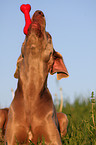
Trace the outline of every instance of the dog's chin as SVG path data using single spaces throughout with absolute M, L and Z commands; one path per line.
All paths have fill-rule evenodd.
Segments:
M 31 27 L 33 28 L 31 29 L 41 30 L 41 27 L 39 23 L 35 22 L 33 22 Z

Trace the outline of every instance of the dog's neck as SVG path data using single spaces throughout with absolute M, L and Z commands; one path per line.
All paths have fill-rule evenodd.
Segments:
M 45 67 L 45 64 L 41 61 L 40 63 L 40 58 L 34 59 L 31 58 L 31 61 L 30 58 L 32 56 L 29 56 L 29 59 L 27 56 L 28 61 L 23 62 L 29 63 L 21 66 L 24 67 L 24 66 L 26 67 L 21 70 L 23 70 L 21 74 L 22 74 L 21 77 L 22 85 L 22 89 L 24 101 L 26 121 L 27 121 L 29 125 L 30 123 L 30 118 L 28 116 L 30 115 L 31 117 L 35 109 L 38 109 L 38 104 L 39 106 L 38 101 L 40 104 L 40 100 L 45 96 L 43 95 L 45 90 L 46 90 L 47 86 L 47 79 L 48 75 L 47 68 L 47 63 Z M 30 59 L 30 64 L 29 62 Z M 37 64 L 36 62 L 37 60 Z
M 46 35 L 44 30 L 44 32 L 40 38 L 39 37 L 37 34 L 36 36 L 35 29 L 28 37 L 26 40 L 25 49 L 24 62 L 21 69 L 22 70 L 21 75 L 21 77 L 23 85 L 23 93 L 24 91 L 26 95 L 24 96 L 25 98 L 28 97 L 28 99 L 34 98 L 34 96 L 37 96 L 38 97 L 41 92 L 43 88 L 47 86 L 47 82 L 46 79 L 47 81 L 48 72 L 47 67 L 48 67 L 46 63 L 45 64 L 42 57 L 42 52 L 44 51 L 46 43 L 47 43 L 47 40 Z M 45 84 L 46 82 L 46 86 Z
M 47 77 L 48 75 L 47 64 L 44 64 L 44 63 L 40 57 L 36 58 L 32 58 L 31 54 L 28 56 L 30 57 L 26 57 L 24 63 L 26 64 L 22 65 L 21 79 L 22 83 L 22 88 L 24 96 L 25 101 L 26 99 L 32 101 L 30 100 L 34 100 L 41 96 L 42 92 L 42 90 L 43 92 L 46 87 L 47 89 Z

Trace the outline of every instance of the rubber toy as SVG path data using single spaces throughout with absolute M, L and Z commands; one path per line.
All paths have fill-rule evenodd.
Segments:
M 23 4 L 20 6 L 20 10 L 24 13 L 25 19 L 25 26 L 23 30 L 24 34 L 27 35 L 28 35 L 28 29 L 31 23 L 32 23 L 30 18 L 30 14 L 29 13 L 31 9 L 31 6 L 28 4 Z

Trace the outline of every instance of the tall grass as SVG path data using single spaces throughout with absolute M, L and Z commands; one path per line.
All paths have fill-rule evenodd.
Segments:
M 96 145 L 96 104 L 94 96 L 94 94 L 92 91 L 91 100 L 90 98 L 85 101 L 86 100 L 80 101 L 80 99 L 79 98 L 75 99 L 74 103 L 72 104 L 71 105 L 68 101 L 64 102 L 65 106 L 63 106 L 62 111 L 63 112 L 68 115 L 67 116 L 69 121 L 68 127 L 68 131 L 67 135 L 63 138 L 62 139 L 62 144 L 65 145 Z M 4 145 L 4 139 L 2 138 L 0 138 L 0 145 Z M 59 111 L 59 107 L 57 105 L 57 111 Z M 33 145 L 31 141 L 30 140 L 30 145 Z M 44 145 L 44 141 L 43 140 L 43 145 Z
M 82 100 L 84 101 L 80 103 L 79 99 L 76 99 L 74 103 L 75 104 L 70 105 L 67 101 L 66 104 L 67 105 L 63 108 L 63 112 L 66 114 L 67 114 L 69 122 L 68 128 L 68 132 L 66 136 L 67 137 L 62 138 L 62 140 L 63 144 L 70 145 L 96 145 L 96 105 L 94 97 L 92 100 L 92 96 L 91 97 L 91 103 L 89 98 L 87 101 Z M 93 100 L 94 99 L 94 102 Z

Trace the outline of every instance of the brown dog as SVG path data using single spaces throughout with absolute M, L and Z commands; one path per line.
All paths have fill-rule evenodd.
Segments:
M 18 139 L 19 143 L 25 143 L 27 144 L 29 139 L 35 144 L 37 144 L 38 138 L 42 141 L 42 135 L 45 139 L 45 144 L 50 145 L 48 144 L 57 145 L 62 145 L 61 141 L 58 128 L 59 128 L 58 121 L 55 108 L 52 99 L 51 95 L 47 87 L 47 79 L 49 71 L 52 75 L 53 74 L 57 72 L 57 78 L 60 79 L 63 77 L 68 77 L 68 73 L 66 68 L 63 62 L 62 56 L 53 49 L 52 41 L 50 34 L 45 31 L 45 19 L 44 14 L 40 11 L 36 11 L 34 15 L 33 16 L 32 23 L 30 26 L 28 34 L 24 46 L 24 56 L 23 60 L 19 63 L 19 69 L 18 84 L 14 99 L 12 103 L 11 104 L 9 112 L 9 117 L 6 132 L 6 138 L 5 142 L 9 145 L 14 145 Z
M 56 112 L 57 116 L 60 129 L 60 133 L 61 137 L 64 137 L 66 135 L 67 131 L 68 121 L 67 117 L 64 113 Z M 20 64 L 22 60 L 23 61 L 24 56 L 23 51 L 24 53 L 24 50 L 25 40 L 22 46 L 21 51 L 22 52 L 17 61 L 17 65 L 16 70 L 14 74 L 14 77 L 17 78 L 19 77 L 19 62 Z M 50 38 L 52 43 L 52 41 L 51 36 L 47 39 L 49 39 L 48 42 L 50 42 Z M 47 31 L 46 33 L 49 35 L 50 35 Z M 58 54 L 60 55 L 59 52 Z M 23 56 L 23 57 L 22 58 L 22 56 Z
M 6 134 L 5 133 L 6 126 L 8 118 L 8 113 L 9 109 L 7 108 L 3 108 L 5 109 L 0 109 L 0 128 L 2 132 L 2 135 Z

